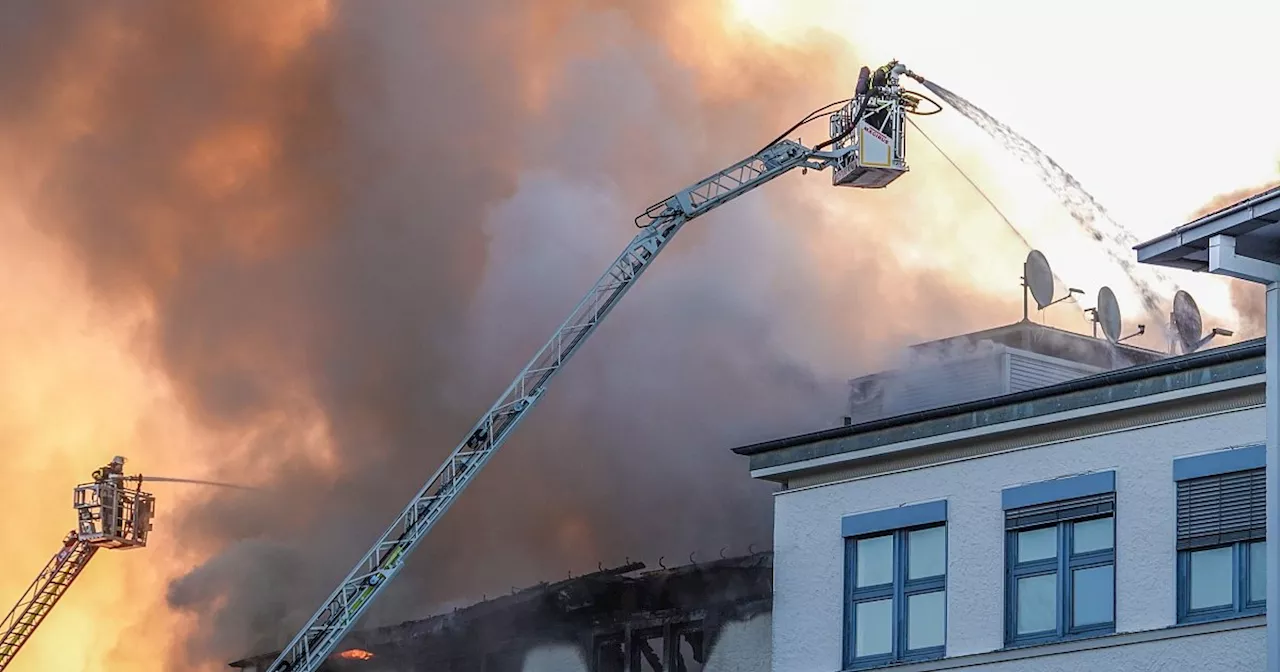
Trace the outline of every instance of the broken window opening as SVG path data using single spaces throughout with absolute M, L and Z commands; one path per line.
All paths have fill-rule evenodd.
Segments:
M 592 672 L 704 672 L 707 658 L 707 639 L 700 620 L 632 631 L 629 637 L 617 632 L 595 637 Z
M 666 638 L 662 629 L 636 631 L 632 638 L 632 644 L 631 669 L 636 672 L 666 672 L 665 658 L 666 648 Z
M 704 632 L 699 628 L 686 626 L 676 632 L 676 639 L 673 654 L 674 659 L 673 672 L 703 672 L 706 661 L 706 653 L 704 649 Z
M 624 643 L 621 634 L 599 639 L 596 644 L 595 651 L 593 672 L 625 672 L 625 664 Z

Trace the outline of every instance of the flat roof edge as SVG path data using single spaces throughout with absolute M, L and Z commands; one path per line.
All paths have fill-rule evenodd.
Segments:
M 731 450 L 738 455 L 753 457 L 781 450 L 907 426 L 912 424 L 991 411 L 1001 408 L 1068 395 L 1077 392 L 1097 389 L 1263 357 L 1265 353 L 1265 338 L 1260 338 L 1206 351 L 1171 358 L 1151 363 L 1091 375 L 1044 387 L 942 407 L 799 435 L 737 447 Z M 753 464 L 752 469 L 761 468 Z

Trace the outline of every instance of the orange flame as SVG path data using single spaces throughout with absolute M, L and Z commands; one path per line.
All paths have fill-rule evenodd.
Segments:
M 353 660 L 369 660 L 375 657 L 373 653 L 360 649 L 350 649 L 337 654 L 338 658 Z

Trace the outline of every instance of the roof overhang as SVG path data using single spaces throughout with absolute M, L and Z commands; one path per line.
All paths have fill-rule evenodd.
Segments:
M 1168 234 L 1135 246 L 1138 262 L 1199 271 L 1208 271 L 1259 282 L 1279 280 L 1260 276 L 1273 275 L 1280 270 L 1280 253 L 1280 187 L 1275 187 L 1179 227 Z

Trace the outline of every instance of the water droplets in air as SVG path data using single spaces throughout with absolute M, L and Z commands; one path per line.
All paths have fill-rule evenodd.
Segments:
M 1138 264 L 1132 249 L 1140 241 L 1130 232 L 1111 218 L 1104 207 L 1069 173 L 1050 157 L 1027 139 L 964 98 L 932 82 L 923 82 L 927 88 L 977 125 L 1021 161 L 1035 169 L 1043 182 L 1057 197 L 1085 234 L 1101 245 L 1103 251 L 1126 275 L 1147 312 L 1160 315 L 1160 306 L 1177 291 L 1177 285 L 1157 268 Z

